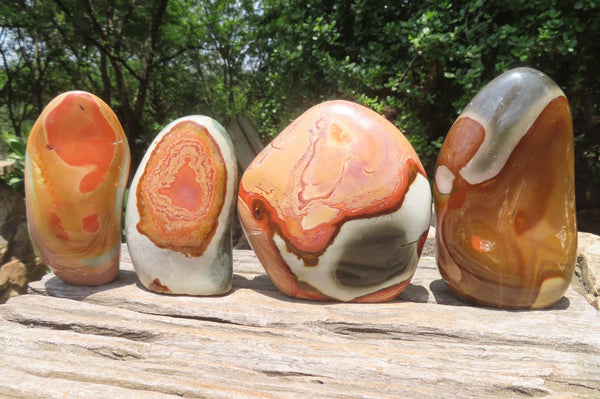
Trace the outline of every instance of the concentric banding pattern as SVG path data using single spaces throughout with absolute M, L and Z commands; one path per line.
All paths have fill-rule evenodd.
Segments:
M 183 121 L 174 126 L 155 147 L 150 156 L 138 183 L 136 193 L 140 220 L 137 226 L 138 231 L 148 237 L 156 246 L 173 250 L 192 256 L 201 256 L 214 235 L 218 225 L 218 218 L 224 203 L 227 181 L 225 162 L 218 146 L 205 127 L 191 121 Z
M 173 294 L 198 295 L 212 295 L 223 294 L 230 290 L 232 282 L 232 257 L 231 234 L 237 183 L 237 162 L 232 142 L 223 126 L 209 116 L 191 115 L 174 120 L 160 131 L 150 145 L 140 164 L 132 181 L 127 205 L 125 226 L 128 247 L 135 270 L 142 284 L 151 291 Z

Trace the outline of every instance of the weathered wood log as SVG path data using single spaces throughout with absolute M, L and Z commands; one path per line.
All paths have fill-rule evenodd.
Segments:
M 234 145 L 240 174 L 244 171 L 264 146 L 261 141 L 259 133 L 248 118 L 243 117 L 238 120 L 227 127 L 227 131 L 229 134 Z
M 384 398 L 479 397 L 600 397 L 600 314 L 572 287 L 552 309 L 533 311 L 509 311 L 470 306 L 455 298 L 440 277 L 433 256 L 424 256 L 410 285 L 394 302 L 376 304 L 320 303 L 288 298 L 277 292 L 251 251 L 234 251 L 234 291 L 219 297 L 162 296 L 145 290 L 138 282 L 124 247 L 120 275 L 114 283 L 98 287 L 72 287 L 50 274 L 41 281 L 30 284 L 30 295 L 13 298 L 0 307 L 0 396 L 41 398 L 68 397 L 102 398 L 205 397 L 328 397 L 333 398 L 378 397 Z
M 584 287 L 585 291 L 585 295 L 588 300 L 596 309 L 600 309 L 600 240 L 598 236 L 590 233 L 578 233 L 578 242 L 579 252 L 576 273 Z

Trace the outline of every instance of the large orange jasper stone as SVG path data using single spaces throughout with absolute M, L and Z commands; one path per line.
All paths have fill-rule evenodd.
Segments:
M 390 300 L 398 295 L 408 284 L 414 273 L 429 226 L 431 211 L 431 192 L 423 167 L 409 142 L 395 126 L 378 114 L 360 105 L 345 101 L 331 101 L 312 107 L 293 122 L 258 155 L 242 176 L 238 199 L 238 209 L 243 228 L 252 247 L 276 286 L 288 296 L 320 300 L 357 301 L 375 302 Z
M 465 300 L 484 305 L 505 308 L 541 308 L 551 305 L 560 299 L 571 282 L 576 259 L 577 237 L 575 214 L 573 130 L 569 105 L 562 91 L 550 78 L 538 71 L 528 68 L 517 68 L 497 77 L 479 92 L 452 126 L 440 151 L 435 174 L 434 190 L 437 224 L 438 266 L 445 281 L 456 295 Z
M 130 164 L 129 148 L 122 127 L 110 107 L 99 98 L 87 92 L 75 91 L 61 94 L 49 103 L 35 123 L 28 139 L 25 170 L 25 184 L 28 225 L 33 244 L 45 264 L 60 278 L 69 283 L 85 285 L 97 285 L 110 282 L 116 277 L 119 265 L 122 209 L 123 197 Z
M 189 115 L 173 121 L 163 128 L 151 143 L 132 180 L 127 206 L 125 227 L 129 252 L 136 272 L 142 284 L 152 291 L 171 294 L 204 295 L 224 294 L 230 290 L 232 283 L 232 253 L 231 230 L 234 213 L 237 184 L 237 160 L 232 142 L 225 128 L 213 118 L 200 115 Z

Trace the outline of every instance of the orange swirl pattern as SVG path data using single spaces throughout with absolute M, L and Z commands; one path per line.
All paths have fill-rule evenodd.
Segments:
M 434 190 L 437 222 L 438 264 L 442 276 L 456 295 L 466 300 L 485 305 L 506 308 L 537 308 L 549 306 L 561 298 L 572 278 L 576 258 L 577 234 L 575 221 L 573 135 L 572 121 L 567 98 L 561 96 L 549 101 L 508 156 L 506 163 L 496 176 L 481 183 L 472 184 L 460 173 L 480 148 L 486 135 L 495 133 L 486 130 L 479 122 L 467 117 L 459 118 L 448 134 L 438 157 L 437 169 L 446 168 L 446 174 L 454 176 L 450 191 L 442 179 L 436 179 Z
M 157 247 L 165 248 L 195 257 L 201 256 L 209 245 L 218 225 L 218 217 L 222 209 L 226 193 L 227 175 L 225 162 L 218 146 L 205 127 L 191 121 L 185 121 L 176 125 L 157 144 L 151 154 L 137 187 L 136 195 L 140 219 L 136 229 L 151 240 Z
M 238 198 L 238 210 L 244 231 L 265 269 L 279 289 L 287 295 L 311 299 L 332 299 L 305 282 L 299 282 L 286 264 L 273 240 L 275 235 L 284 240 L 287 252 L 301 259 L 306 267 L 319 267 L 320 258 L 336 239 L 342 225 L 351 220 L 367 219 L 397 211 L 402 205 L 405 194 L 417 174 L 426 174 L 409 141 L 389 122 L 375 112 L 357 104 L 344 101 L 331 101 L 311 108 L 288 126 L 250 165 L 241 179 Z M 408 283 L 399 288 L 395 286 L 380 293 L 356 299 L 367 301 L 385 301 L 398 294 Z
M 42 259 L 57 276 L 70 283 L 89 285 L 103 284 L 115 278 L 118 270 L 120 244 L 121 208 L 130 159 L 126 138 L 118 120 L 108 105 L 90 93 L 78 91 L 64 93 L 56 98 L 45 108 L 33 127 L 28 140 L 25 178 L 28 224 L 33 243 Z

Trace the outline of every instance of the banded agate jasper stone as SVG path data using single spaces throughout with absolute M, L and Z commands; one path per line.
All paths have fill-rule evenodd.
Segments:
M 439 270 L 452 291 L 462 299 L 483 305 L 505 308 L 542 308 L 551 305 L 560 299 L 570 283 L 576 259 L 577 236 L 575 214 L 573 135 L 572 119 L 568 102 L 560 88 L 546 75 L 531 68 L 517 68 L 500 75 L 479 92 L 460 115 L 450 130 L 440 151 L 435 172 L 434 191 Z
M 368 302 L 380 302 L 392 299 L 405 289 L 413 275 L 429 228 L 431 215 L 431 190 L 424 170 L 416 153 L 404 135 L 391 123 L 375 112 L 357 104 L 345 101 L 333 101 L 320 104 L 308 110 L 289 125 L 251 163 L 241 178 L 238 199 L 238 211 L 242 226 L 248 240 L 274 284 L 286 295 L 305 299 Z
M 232 253 L 231 232 L 237 185 L 237 162 L 232 142 L 225 129 L 217 121 L 205 116 L 193 115 L 180 118 L 164 127 L 150 145 L 137 170 L 130 188 L 126 210 L 126 234 L 128 247 L 135 270 L 142 284 L 151 291 L 173 294 L 200 295 L 214 295 L 226 293 L 232 288 Z
M 43 262 L 60 278 L 69 283 L 80 285 L 102 285 L 116 278 L 119 268 L 121 225 L 123 198 L 130 165 L 130 156 L 127 141 L 119 121 L 109 106 L 93 94 L 81 91 L 73 91 L 60 94 L 47 105 L 35 123 L 29 136 L 26 153 L 25 178 L 27 221 L 32 242 Z

